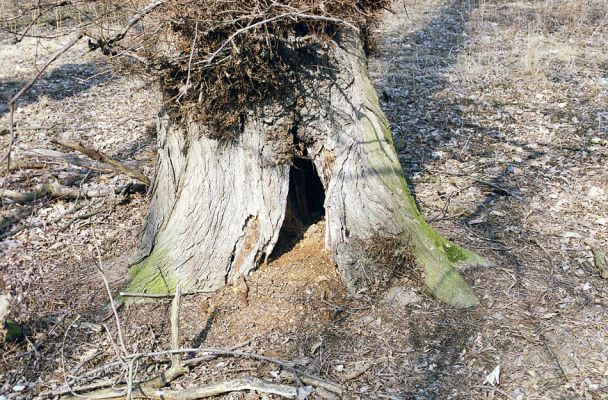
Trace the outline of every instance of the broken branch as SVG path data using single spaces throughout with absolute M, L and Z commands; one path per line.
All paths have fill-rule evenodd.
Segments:
M 286 398 L 295 398 L 297 395 L 297 391 L 294 387 L 287 385 L 269 382 L 253 377 L 242 377 L 226 381 L 214 383 L 194 388 L 190 388 L 178 390 L 160 390 L 144 386 L 141 386 L 133 390 L 132 397 L 136 399 L 191 400 L 199 399 L 236 391 L 251 390 L 259 392 L 277 395 Z M 73 398 L 84 398 L 125 399 L 125 392 L 120 388 L 111 388 L 81 395 Z
M 27 192 L 23 192 L 5 189 L 0 189 L 0 198 L 8 199 L 20 204 L 27 204 L 44 197 L 53 197 L 70 199 L 103 197 L 115 194 L 119 194 L 126 190 L 128 185 L 118 187 L 104 186 L 100 186 L 89 189 L 70 188 L 55 182 L 44 185 L 35 191 Z M 129 193 L 138 191 L 138 187 L 132 185 L 128 189 Z
M 96 161 L 108 164 L 111 168 L 117 172 L 122 173 L 132 178 L 140 181 L 149 187 L 150 183 L 149 178 L 139 171 L 124 164 L 117 161 L 108 155 L 95 149 L 84 146 L 81 142 L 74 142 L 67 140 L 54 139 L 50 142 L 82 153 Z

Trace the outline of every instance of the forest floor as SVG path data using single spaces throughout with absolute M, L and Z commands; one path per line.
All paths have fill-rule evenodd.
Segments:
M 300 242 L 262 266 L 242 283 L 212 293 L 183 297 L 180 326 L 183 346 L 232 348 L 291 361 L 300 368 L 340 384 L 346 399 L 608 399 L 608 283 L 594 265 L 591 247 L 608 251 L 608 6 L 602 1 L 464 1 L 420 0 L 399 2 L 379 29 L 370 67 L 412 190 L 424 216 L 446 237 L 489 258 L 495 265 L 463 272 L 481 299 L 479 308 L 454 311 L 432 299 L 402 276 L 384 293 L 347 294 L 323 245 L 323 220 L 309 227 Z M 146 214 L 146 197 L 136 193 L 88 200 L 40 199 L 26 206 L 3 202 L 0 214 L 0 267 L 0 294 L 11 294 L 11 317 L 26 327 L 28 335 L 23 343 L 0 345 L 0 399 L 34 398 L 62 385 L 65 379 L 117 359 L 104 325 L 117 336 L 102 277 L 96 269 L 97 252 L 114 295 L 125 285 L 128 259 Z M 79 139 L 152 175 L 155 156 L 154 123 L 162 101 L 152 85 L 112 75 L 99 57 L 86 52 L 84 45 L 67 53 L 22 101 L 15 115 L 19 136 L 13 158 L 23 165 L 1 180 L 11 190 L 31 190 L 52 180 L 77 187 L 104 186 L 118 187 L 129 182 L 126 177 L 74 166 L 59 158 L 40 157 L 40 149 L 68 152 L 49 142 L 54 137 Z M 128 352 L 169 349 L 169 299 L 120 307 L 118 311 Z M 60 47 L 63 39 L 41 42 L 27 38 L 15 45 L 8 36 L 0 36 L 0 128 L 7 126 L 6 100 L 31 76 L 32 62 Z M 172 385 L 182 388 L 244 375 L 289 382 L 278 366 L 239 357 L 222 357 L 200 365 Z M 223 399 L 276 398 L 236 391 Z M 139 365 L 137 379 L 155 372 L 159 365 Z M 332 398 L 328 392 L 316 391 L 307 398 Z M 9 138 L 2 134 L 0 150 L 4 153 Z M 118 376 L 121 368 L 105 370 Z

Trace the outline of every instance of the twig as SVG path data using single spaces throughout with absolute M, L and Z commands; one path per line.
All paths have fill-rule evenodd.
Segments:
M 181 299 L 181 289 L 178 283 L 172 303 L 170 323 L 171 321 L 171 346 L 173 350 L 177 350 L 180 348 L 179 329 L 179 311 Z M 189 371 L 189 369 L 183 365 L 181 353 L 171 354 L 171 367 L 163 374 L 158 387 L 161 387 L 164 382 L 169 382 Z
M 501 192 L 510 196 L 521 202 L 523 201 L 523 198 L 512 191 L 491 182 L 476 178 L 473 178 L 473 180 L 479 183 L 481 183 L 491 187 L 496 190 L 496 191 Z
M 117 383 L 116 379 L 107 379 L 74 387 L 71 388 L 72 391 L 79 393 L 92 390 L 104 388 L 113 385 Z M 117 361 L 91 370 L 87 372 L 79 377 L 72 377 L 72 383 L 93 376 L 102 371 L 106 371 L 123 364 L 122 361 Z M 189 367 L 197 365 L 202 362 L 212 360 L 218 357 L 217 355 L 209 355 L 190 359 L 184 361 L 182 365 Z M 42 397 L 59 396 L 70 393 L 70 388 L 65 384 L 60 387 L 50 392 L 41 393 Z M 246 341 L 229 348 L 229 350 L 236 350 L 245 346 L 251 343 L 251 340 Z M 142 385 L 148 384 L 160 378 L 155 378 L 147 382 L 142 383 Z
M 137 179 L 149 187 L 150 183 L 149 178 L 139 171 L 124 164 L 117 161 L 108 155 L 95 149 L 84 146 L 81 142 L 74 142 L 67 140 L 53 139 L 51 142 L 73 150 L 78 151 L 86 155 L 96 161 L 108 164 L 111 168 L 117 172 L 122 173 L 134 179 Z
M 61 349 L 61 364 L 64 377 L 64 380 L 67 384 L 67 376 L 65 362 L 65 350 L 64 352 L 67 336 L 68 334 L 73 325 L 80 319 L 80 315 L 78 315 L 70 324 L 66 330 L 63 337 Z
M 59 50 L 51 56 L 47 62 L 40 68 L 35 76 L 12 97 L 8 102 L 9 114 L 8 120 L 10 137 L 7 151 L 2 161 L 2 162 L 6 161 L 7 165 L 7 175 L 10 174 L 10 165 L 12 149 L 15 141 L 14 120 L 14 113 L 17 100 L 27 91 L 32 87 L 34 83 L 38 80 L 48 67 L 64 53 L 76 44 L 84 35 L 83 31 L 79 31 L 72 40 L 71 40 Z
M 141 11 L 129 19 L 128 23 L 114 36 L 107 40 L 91 37 L 96 43 L 89 42 L 89 48 L 93 51 L 99 48 L 104 55 L 114 55 L 112 46 L 122 40 L 134 25 L 142 19 L 148 14 L 164 3 L 164 0 L 155 0 L 146 5 Z
M 111 291 L 108 281 L 102 269 L 101 254 L 99 247 L 95 239 L 94 243 L 96 251 L 96 260 L 95 264 L 102 278 L 110 301 L 110 305 L 114 314 L 118 333 L 119 342 L 126 358 L 129 354 L 124 343 L 121 326 L 120 320 Z
M 172 293 L 162 294 L 140 293 L 130 292 L 119 292 L 120 297 L 137 297 L 144 298 L 161 299 L 174 298 L 175 294 Z M 181 296 L 188 296 L 200 294 L 207 294 L 214 293 L 214 291 L 207 291 L 201 290 L 203 291 L 199 291 L 182 293 Z
M 174 298 L 172 302 L 171 315 L 170 321 L 171 325 L 171 345 L 172 349 L 180 349 L 179 326 L 180 305 L 181 299 L 181 288 L 178 282 L 176 289 Z M 171 356 L 172 367 L 180 368 L 182 363 L 182 354 L 176 353 Z
M 191 69 L 192 61 L 194 54 L 197 40 L 198 36 L 198 21 L 196 21 L 195 26 L 195 35 L 193 40 L 192 47 L 188 63 L 188 67 L 187 78 L 184 90 L 184 95 L 186 95 L 188 91 L 190 83 L 191 75 Z

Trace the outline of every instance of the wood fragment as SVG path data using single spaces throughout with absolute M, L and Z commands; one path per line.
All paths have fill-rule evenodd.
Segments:
M 67 140 L 54 139 L 50 142 L 82 153 L 96 161 L 106 163 L 117 172 L 122 173 L 132 178 L 140 181 L 149 187 L 150 183 L 149 178 L 139 171 L 124 164 L 114 159 L 108 155 L 100 151 L 86 146 L 79 142 L 75 142 Z
M 387 361 L 387 356 L 383 356 L 377 359 L 368 361 L 364 363 L 360 366 L 349 373 L 345 374 L 345 380 L 352 380 L 357 378 L 376 365 Z
M 17 162 L 12 162 L 10 166 L 11 171 L 21 170 L 38 169 L 43 169 L 45 168 L 49 165 L 45 163 L 28 162 L 24 162 L 21 161 Z
M 608 279 L 608 262 L 605 253 L 601 251 L 599 247 L 589 240 L 585 240 L 585 244 L 590 248 L 593 255 L 594 263 L 595 266 L 598 270 L 601 278 Z

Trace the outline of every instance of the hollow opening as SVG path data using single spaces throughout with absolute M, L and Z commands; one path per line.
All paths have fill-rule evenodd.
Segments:
M 279 234 L 279 239 L 271 258 L 275 258 L 288 251 L 301 240 L 308 227 L 320 221 L 324 216 L 325 212 L 324 208 L 325 194 L 324 188 L 313 162 L 311 160 L 300 158 L 294 158 L 290 169 L 289 188 L 285 218 Z

